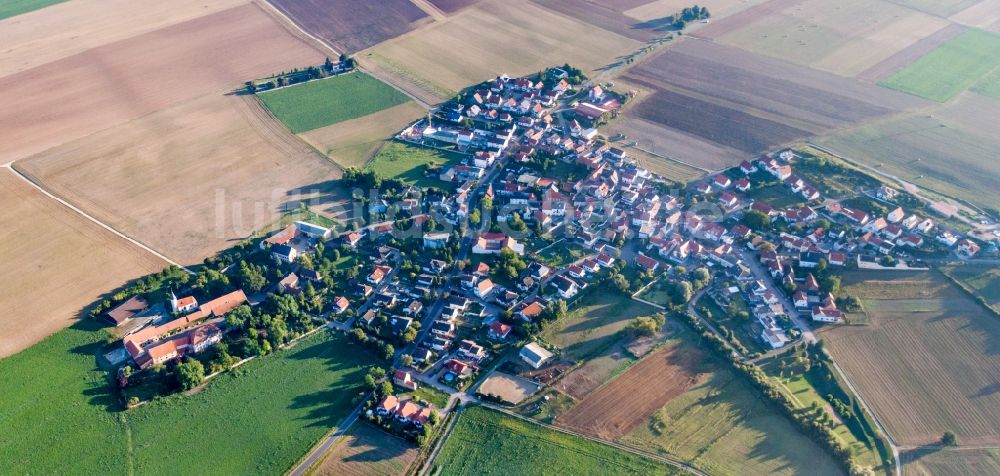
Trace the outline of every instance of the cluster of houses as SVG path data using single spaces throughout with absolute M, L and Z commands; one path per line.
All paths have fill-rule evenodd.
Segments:
M 178 298 L 172 294 L 169 304 L 172 315 L 183 314 L 182 316 L 164 323 L 159 320 L 149 322 L 146 326 L 132 329 L 125 334 L 122 341 L 125 349 L 134 363 L 142 369 L 164 364 L 171 360 L 180 358 L 186 355 L 200 353 L 221 340 L 224 326 L 223 317 L 230 311 L 247 302 L 247 298 L 241 289 L 200 304 L 192 295 Z M 141 314 L 147 306 L 144 299 L 137 296 L 128 300 L 107 313 L 109 319 L 116 322 L 126 313 Z
M 431 414 L 431 410 L 425 406 L 414 402 L 412 399 L 402 400 L 393 395 L 388 395 L 383 398 L 374 409 L 374 414 L 384 417 L 390 417 L 401 423 L 410 424 L 418 428 L 422 427 L 430 420 Z

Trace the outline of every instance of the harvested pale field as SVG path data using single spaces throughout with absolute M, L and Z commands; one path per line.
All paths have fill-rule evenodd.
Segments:
M 1000 371 L 1000 353 L 996 344 L 1000 333 L 1000 322 L 981 305 L 937 272 L 862 272 L 845 274 L 845 291 L 861 297 L 870 322 L 869 326 L 844 326 L 825 329 L 821 334 L 834 358 L 899 445 L 922 445 L 936 442 L 945 431 L 953 431 L 962 445 L 1000 444 L 1000 390 L 996 378 Z
M 12 74 L 74 55 L 84 51 L 240 5 L 245 4 L 250 0 L 221 0 L 209 2 L 202 0 L 175 0 L 168 2 L 157 0 L 73 0 L 16 17 L 0 20 L 0 77 Z
M 802 0 L 766 0 L 736 13 L 720 21 L 714 21 L 698 30 L 695 36 L 703 38 L 715 39 L 732 32 L 740 30 L 759 21 L 776 15 L 780 16 L 783 10 L 796 4 Z
M 413 101 L 358 118 L 342 122 L 303 133 L 298 135 L 318 150 L 324 153 L 343 168 L 352 167 L 363 168 L 386 141 L 415 120 L 425 115 L 427 110 Z
M 969 26 L 985 29 L 989 29 L 1000 21 L 1000 0 L 984 0 L 971 6 L 948 18 L 957 23 Z
M 523 0 L 498 0 L 480 3 L 413 33 L 381 44 L 365 53 L 376 63 L 417 85 L 443 100 L 455 92 L 503 73 L 514 76 L 535 73 L 547 67 L 567 63 L 588 71 L 592 71 L 637 48 L 638 42 L 555 13 Z
M 1000 102 L 978 95 L 966 93 L 958 100 L 937 111 L 932 117 L 924 115 L 894 119 L 888 121 L 845 130 L 816 141 L 840 154 L 878 168 L 882 171 L 919 186 L 967 200 L 979 206 L 995 207 L 1000 198 L 1000 164 L 994 158 L 1000 155 L 1000 132 L 994 126 L 1000 119 Z
M 948 17 L 964 10 L 980 2 L 982 0 L 894 0 L 896 3 L 937 16 L 944 17 Z
M 322 196 L 311 204 L 314 210 L 324 210 L 339 170 L 273 120 L 252 96 L 237 97 L 210 95 L 68 143 L 15 164 L 57 194 L 132 237 L 183 263 L 196 263 L 279 218 L 283 210 L 295 207 L 303 198 Z
M 623 15 L 645 22 L 669 16 L 693 5 L 689 0 L 654 0 L 623 11 Z M 732 14 L 747 7 L 749 2 L 745 0 L 702 0 L 697 4 L 708 9 L 711 14 L 711 20 L 714 21 Z
M 670 180 L 683 184 L 702 177 L 707 173 L 704 171 L 687 164 L 679 162 L 673 158 L 667 159 L 631 148 L 630 147 L 629 152 L 636 160 L 641 165 L 650 171 Z M 674 132 L 661 129 L 659 129 L 664 132 L 664 137 L 669 135 Z M 677 150 L 672 144 L 669 149 L 658 149 L 661 150 Z
M 820 0 L 803 0 L 763 17 L 759 17 L 742 28 L 736 29 L 716 38 L 718 42 L 845 76 L 852 77 L 916 42 L 928 34 L 949 25 L 947 21 L 882 0 L 854 0 L 835 2 Z
M 400 476 L 405 475 L 419 454 L 419 449 L 402 438 L 394 436 L 363 421 L 358 421 L 349 428 L 337 444 L 331 448 L 322 460 L 310 468 L 307 474 L 323 476 Z
M 431 20 L 426 13 L 408 0 L 380 0 L 376 2 L 349 0 L 267 0 L 305 30 L 331 44 L 337 51 L 352 53 L 401 35 L 416 28 L 422 20 L 427 21 Z
M 430 3 L 441 10 L 447 13 L 454 13 L 464 8 L 477 3 L 482 0 L 429 0 Z
M 727 149 L 736 149 L 746 154 L 756 154 L 774 146 L 863 121 L 891 114 L 926 102 L 902 93 L 887 93 L 885 89 L 783 62 L 779 60 L 700 40 L 686 39 L 659 56 L 635 67 L 625 74 L 624 80 L 652 92 L 626 113 L 661 126 L 666 130 L 675 130 Z M 700 158 L 667 154 L 692 163 Z
M 625 11 L 642 5 L 647 0 L 596 1 L 592 0 L 532 0 L 536 3 L 554 12 L 574 18 L 589 25 L 640 41 L 644 41 L 663 36 L 668 32 L 658 30 L 659 24 L 646 24 L 624 14 Z M 677 12 L 670 12 L 660 16 L 670 15 Z
M 1000 474 L 1000 449 L 995 448 L 985 449 L 943 448 L 932 447 L 908 450 L 901 453 L 902 471 L 903 476 L 958 476 Z
M 240 85 L 243 80 L 290 67 L 319 62 L 322 57 L 318 52 L 292 36 L 256 5 L 247 5 L 219 12 L 99 47 L 0 79 L 0 102 L 5 106 L 0 113 L 0 142 L 5 146 L 0 153 L 0 162 L 17 159 L 212 92 L 220 93 Z
M 539 384 L 523 378 L 500 372 L 493 372 L 488 378 L 481 383 L 477 390 L 477 392 L 483 395 L 494 395 L 512 404 L 517 404 L 524 400 L 538 391 L 541 387 Z
M 580 297 L 571 311 L 557 321 L 549 324 L 541 335 L 544 340 L 559 347 L 564 358 L 578 360 L 585 360 L 615 344 L 620 340 L 619 332 L 623 329 L 635 318 L 652 315 L 658 311 L 651 306 L 631 299 L 616 292 L 605 290 L 599 290 Z
M 668 345 L 639 362 L 617 378 L 590 394 L 556 420 L 557 424 L 605 439 L 616 439 L 630 432 L 673 398 L 683 393 L 697 382 L 696 368 L 703 355 L 698 350 L 677 351 L 680 345 Z
M 968 29 L 960 25 L 951 24 L 929 35 L 878 63 L 859 73 L 856 78 L 876 83 L 894 74 L 916 60 L 967 30 Z
M 19 15 L 39 9 L 45 8 L 58 3 L 66 1 L 67 0 L 7 0 L 2 4 L 0 4 L 0 19 Z
M 13 354 L 72 324 L 88 304 L 130 280 L 163 269 L 167 263 L 81 216 L 27 184 L 10 170 L 0 169 L 0 223 L 5 224 L 0 230 L 0 260 L 3 264 L 0 271 L 0 324 L 5 329 L 0 336 L 0 358 Z

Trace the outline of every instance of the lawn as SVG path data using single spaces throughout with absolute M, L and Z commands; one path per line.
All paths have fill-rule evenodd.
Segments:
M 447 475 L 486 475 L 541 474 L 663 475 L 676 473 L 671 467 L 607 446 L 581 438 L 550 430 L 483 407 L 473 407 L 464 411 L 433 464 L 432 474 Z
M 566 266 L 583 257 L 587 254 L 592 251 L 574 242 L 568 242 L 564 240 L 549 246 L 542 251 L 538 253 L 540 260 L 548 266 L 556 268 L 561 268 Z
M 546 326 L 542 336 L 545 340 L 562 348 L 564 352 L 564 357 L 583 360 L 601 351 L 618 339 L 618 332 L 636 317 L 652 315 L 656 312 L 655 308 L 631 299 L 615 291 L 607 289 L 583 290 L 586 295 L 582 296 L 573 309 L 560 319 Z
M 712 475 L 773 474 L 799 474 L 828 475 L 841 473 L 837 463 L 808 437 L 797 430 L 793 423 L 780 413 L 743 377 L 736 374 L 727 364 L 712 356 L 707 356 L 698 362 L 697 382 L 683 393 L 673 398 L 650 418 L 648 423 L 640 425 L 620 441 L 652 452 L 663 452 L 690 461 L 697 467 Z M 683 354 L 699 349 L 698 336 L 688 329 L 678 336 L 682 341 L 677 352 Z M 653 425 L 659 419 L 666 423 L 661 429 Z
M 402 93 L 382 82 L 364 73 L 354 72 L 320 80 L 316 80 L 272 91 L 261 93 L 258 96 L 265 106 L 294 133 L 299 133 L 360 117 L 407 102 L 409 98 Z
M 940 102 L 946 101 L 958 94 L 995 69 L 1000 65 L 1000 36 L 979 30 L 972 29 L 947 42 L 880 83 L 884 86 Z
M 425 176 L 425 172 L 431 164 L 444 167 L 449 167 L 457 164 L 465 157 L 461 154 L 429 148 L 414 146 L 401 142 L 394 141 L 386 144 L 370 162 L 366 168 L 377 172 L 381 177 L 399 179 L 422 187 L 435 186 L 443 186 L 447 184 L 439 180 L 436 173 L 432 177 Z
M 423 401 L 429 402 L 439 409 L 444 409 L 447 405 L 450 395 L 428 385 L 420 385 L 416 391 L 410 392 L 408 394 L 418 398 Z
M 0 474 L 121 474 L 125 473 L 160 474 L 179 472 L 202 474 L 274 474 L 286 471 L 320 438 L 350 412 L 366 364 L 373 360 L 368 353 L 340 338 L 321 332 L 298 343 L 295 347 L 253 361 L 231 373 L 223 374 L 194 396 L 175 395 L 123 413 L 102 372 L 95 367 L 94 355 L 103 344 L 105 333 L 88 320 L 60 332 L 21 353 L 0 361 L 0 378 L 5 383 L 0 393 L 0 419 L 5 429 L 0 436 Z M 212 451 L 190 451 L 193 441 L 209 445 Z
M 758 188 L 752 188 L 744 194 L 748 197 L 755 200 L 759 200 L 777 209 L 782 209 L 800 205 L 806 202 L 801 196 L 791 191 L 789 187 L 779 182 Z
M 67 1 L 65 0 L 6 0 L 0 3 L 0 20 L 18 15 Z

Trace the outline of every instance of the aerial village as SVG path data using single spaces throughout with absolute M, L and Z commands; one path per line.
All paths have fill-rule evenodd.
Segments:
M 121 388 L 142 388 L 155 374 L 187 357 L 204 360 L 206 378 L 323 328 L 342 331 L 392 364 L 391 386 L 373 393 L 364 415 L 390 431 L 426 439 L 424 428 L 446 410 L 411 396 L 422 386 L 516 404 L 505 385 L 537 392 L 553 377 L 545 367 L 559 358 L 560 348 L 536 338 L 546 322 L 560 318 L 589 287 L 616 286 L 636 299 L 645 299 L 644 290 L 688 280 L 700 268 L 709 272 L 695 290 L 735 313 L 744 313 L 745 330 L 765 349 L 778 349 L 797 341 L 811 327 L 843 323 L 855 303 L 839 294 L 838 269 L 920 268 L 922 256 L 976 256 L 980 245 L 937 220 L 903 191 L 879 184 L 850 199 L 825 194 L 832 184 L 816 182 L 817 159 L 789 149 L 775 151 L 682 187 L 640 167 L 624 145 L 614 143 L 596 131 L 631 98 L 608 85 L 572 84 L 567 66 L 524 78 L 498 77 L 470 89 L 399 133 L 396 140 L 462 154 L 462 161 L 426 171 L 440 186 L 435 190 L 397 183 L 388 177 L 368 182 L 358 173 L 344 177 L 355 186 L 377 184 L 377 198 L 364 200 L 366 214 L 341 230 L 299 219 L 236 250 L 223 270 L 182 277 L 168 292 L 121 295 L 119 304 L 100 310 L 122 335 L 121 347 L 106 357 L 117 369 Z M 145 392 L 128 393 L 130 406 L 143 403 Z M 860 208 L 856 203 L 876 203 L 881 215 Z M 693 299 L 689 294 L 673 304 L 682 305 Z M 856 172 L 841 168 L 833 171 L 848 176 Z M 662 309 L 672 303 L 650 302 Z

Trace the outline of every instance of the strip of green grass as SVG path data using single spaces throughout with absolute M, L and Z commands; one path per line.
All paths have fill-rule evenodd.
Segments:
M 582 474 L 621 475 L 658 475 L 675 474 L 673 468 L 620 450 L 581 438 L 547 429 L 483 407 L 473 407 L 463 412 L 434 462 L 434 466 L 440 469 L 440 475 Z
M 912 63 L 905 68 L 881 82 L 880 85 L 943 103 L 966 89 L 984 76 L 1000 66 L 1000 36 L 974 29 L 965 32 Z
M 407 96 L 386 84 L 366 74 L 359 72 L 346 74 L 262 93 L 258 96 L 267 108 L 294 133 L 304 132 L 351 119 L 357 118 L 410 101 Z
M 394 178 L 423 187 L 433 186 L 444 187 L 446 183 L 438 180 L 436 175 L 431 178 L 424 175 L 428 165 L 433 164 L 442 166 L 441 171 L 459 163 L 464 158 L 461 154 L 423 147 L 412 146 L 402 142 L 393 141 L 386 144 L 365 168 L 376 171 L 383 178 Z
M 66 1 L 67 0 L 3 0 L 0 4 L 0 20 L 43 8 Z
M 0 362 L 0 469 L 0 474 L 173 474 L 278 474 L 284 472 L 353 408 L 351 400 L 361 389 L 365 364 L 373 361 L 369 354 L 342 337 L 320 332 L 298 343 L 295 347 L 253 361 L 231 373 L 221 375 L 200 392 L 190 397 L 179 395 L 152 402 L 128 412 L 122 412 L 103 374 L 95 365 L 95 353 L 103 345 L 105 333 L 93 322 L 82 322 Z

